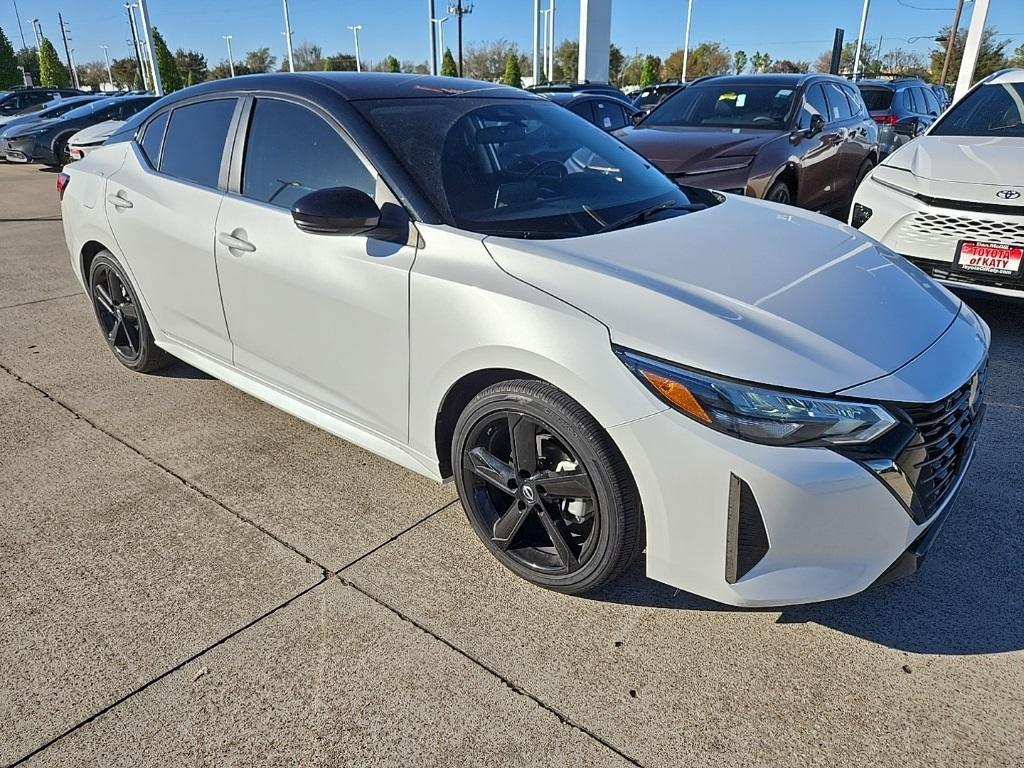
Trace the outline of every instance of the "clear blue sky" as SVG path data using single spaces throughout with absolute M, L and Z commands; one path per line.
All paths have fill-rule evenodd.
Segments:
M 847 41 L 856 37 L 863 0 L 695 0 L 691 44 L 717 39 L 732 50 L 767 51 L 776 59 L 812 60 L 830 46 L 834 27 L 844 27 Z M 352 37 L 346 25 L 362 24 L 361 51 L 364 60 L 378 60 L 391 53 L 402 60 L 426 61 L 428 54 L 426 18 L 427 0 L 290 0 L 295 45 L 307 40 L 321 45 L 325 53 L 352 52 Z M 232 34 L 235 54 L 267 45 L 280 61 L 284 51 L 282 0 L 149 0 L 151 15 L 170 45 L 204 51 L 212 65 L 227 56 L 221 35 Z M 77 62 L 102 59 L 101 44 L 109 45 L 112 58 L 128 55 L 129 30 L 122 0 L 0 0 L 0 24 L 16 47 L 21 47 L 13 5 L 16 1 L 28 41 L 33 38 L 28 19 L 39 18 L 45 33 L 61 50 L 57 14 L 60 10 L 71 27 Z M 627 54 L 640 50 L 663 56 L 683 45 L 686 0 L 613 0 L 612 38 Z M 910 44 L 906 38 L 930 35 L 952 19 L 954 0 L 873 0 L 866 38 L 874 42 L 883 37 L 883 49 L 898 47 L 926 52 L 931 45 L 928 38 Z M 532 44 L 532 0 L 477 0 L 472 15 L 465 17 L 465 43 L 505 37 L 528 51 Z M 988 22 L 1011 40 L 1011 49 L 1024 42 L 1024 0 L 993 0 Z M 578 38 L 579 0 L 557 0 L 556 39 Z M 454 20 L 446 25 L 446 41 L 454 48 Z M 972 3 L 967 3 L 962 26 L 968 24 Z M 435 0 L 440 16 L 447 0 Z

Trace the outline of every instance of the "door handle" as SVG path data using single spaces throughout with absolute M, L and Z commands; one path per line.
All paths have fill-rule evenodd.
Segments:
M 133 203 L 119 193 L 117 194 L 109 194 L 107 197 L 108 202 L 116 208 L 121 209 L 128 209 L 133 208 Z
M 218 233 L 218 241 L 230 250 L 241 251 L 250 253 L 256 251 L 256 246 L 248 241 L 225 232 Z

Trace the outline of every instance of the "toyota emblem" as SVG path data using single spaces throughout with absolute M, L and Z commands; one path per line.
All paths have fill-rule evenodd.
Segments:
M 1021 192 L 1015 190 L 1009 189 L 1003 189 L 1005 190 L 1000 190 L 995 193 L 997 197 L 1006 200 L 1012 200 L 1017 199 L 1021 197 Z

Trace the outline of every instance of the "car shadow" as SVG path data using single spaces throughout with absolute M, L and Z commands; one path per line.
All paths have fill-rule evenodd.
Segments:
M 214 378 L 214 377 L 180 360 L 165 368 L 150 374 L 159 377 L 200 380 L 209 380 Z
M 841 600 L 783 608 L 745 609 L 725 606 L 646 579 L 641 562 L 607 589 L 588 596 L 592 599 L 639 606 L 692 611 L 777 611 L 779 624 L 811 622 L 902 651 L 946 655 L 990 654 L 1024 649 L 1024 581 L 1019 576 L 1024 557 L 1024 488 L 1021 482 L 1020 456 L 1024 453 L 1024 395 L 1018 377 L 1024 366 L 1024 303 L 989 299 L 965 294 L 964 299 L 987 321 L 993 333 L 992 360 L 989 370 L 988 409 L 979 438 L 977 457 L 949 518 L 919 573 Z

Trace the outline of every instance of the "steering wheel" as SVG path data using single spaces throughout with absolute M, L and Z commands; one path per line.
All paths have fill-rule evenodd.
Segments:
M 553 160 L 540 161 L 539 163 L 526 173 L 526 179 L 531 179 L 544 174 L 553 180 L 561 181 L 565 179 L 568 173 L 563 163 Z M 557 173 L 552 176 L 543 172 L 547 169 L 554 169 Z

